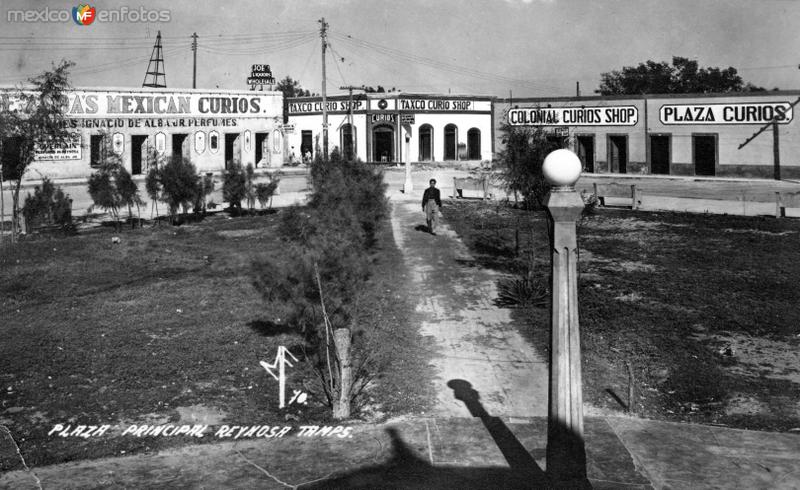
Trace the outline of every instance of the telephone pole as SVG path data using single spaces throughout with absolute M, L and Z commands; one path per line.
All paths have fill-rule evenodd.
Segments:
M 191 36 L 193 40 L 192 43 L 191 48 L 193 52 L 193 76 L 192 89 L 196 88 L 197 61 L 197 39 L 198 37 L 195 31 Z
M 321 37 L 322 69 L 322 87 L 321 91 L 322 95 L 323 131 L 323 158 L 326 162 L 328 158 L 328 120 L 327 107 L 326 84 L 326 59 L 327 37 L 327 31 L 328 25 L 323 16 L 323 18 L 318 21 L 321 25 L 320 32 Z
M 779 135 L 779 121 L 777 115 L 773 120 L 765 124 L 755 133 L 738 146 L 739 151 L 750 142 L 766 130 L 771 128 L 773 133 L 773 176 L 774 180 L 781 180 L 780 148 Z M 788 110 L 792 110 L 800 101 L 800 97 L 799 99 L 789 105 Z

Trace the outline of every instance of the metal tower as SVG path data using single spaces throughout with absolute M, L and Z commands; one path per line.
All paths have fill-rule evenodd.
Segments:
M 158 31 L 156 42 L 154 46 L 143 83 L 142 87 L 162 88 L 166 88 L 166 80 L 164 70 L 164 63 L 160 31 Z M 149 83 L 148 81 L 148 76 L 151 76 Z

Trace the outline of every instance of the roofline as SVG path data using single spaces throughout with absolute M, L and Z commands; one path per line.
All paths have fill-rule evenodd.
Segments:
M 282 95 L 282 91 L 259 91 L 243 90 L 215 89 L 170 88 L 131 87 L 70 87 L 66 92 L 118 92 L 141 93 L 174 93 L 223 94 L 250 95 Z M 34 87 L 24 85 L 20 87 L 14 86 L 0 86 L 0 91 L 25 90 L 32 90 Z
M 384 93 L 354 93 L 352 97 L 357 100 L 374 99 L 395 99 L 399 98 L 416 99 L 422 98 L 439 99 L 452 99 L 456 98 L 460 99 L 494 101 L 497 97 L 486 95 L 462 94 L 437 94 L 400 92 Z M 301 97 L 289 97 L 285 99 L 290 102 L 295 101 L 314 102 L 323 100 L 321 96 L 305 96 Z M 332 100 L 349 100 L 350 96 L 347 94 L 328 95 L 325 99 Z
M 676 94 L 672 93 L 664 94 L 620 95 L 612 95 L 604 96 L 600 95 L 592 96 L 525 97 L 501 98 L 496 98 L 495 101 L 501 103 L 510 103 L 550 102 L 557 101 L 563 102 L 576 101 L 602 101 L 607 100 L 612 101 L 627 100 L 660 99 L 716 98 L 743 97 L 769 97 L 792 96 L 800 96 L 800 90 L 780 90 L 778 91 L 744 92 L 714 93 L 702 93 Z

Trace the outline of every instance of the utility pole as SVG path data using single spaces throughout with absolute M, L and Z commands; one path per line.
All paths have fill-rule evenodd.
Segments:
M 579 97 L 580 97 L 580 82 L 578 81 L 576 81 L 576 96 Z
M 772 121 L 768 122 L 755 133 L 738 146 L 739 151 L 741 149 L 766 130 L 771 128 L 773 133 L 773 176 L 774 180 L 781 180 L 780 161 L 779 123 L 777 115 Z M 792 110 L 800 101 L 800 98 L 788 106 L 787 110 Z
M 327 162 L 328 156 L 328 120 L 327 107 L 326 84 L 326 59 L 327 37 L 327 31 L 328 25 L 323 16 L 319 21 L 321 25 L 320 32 L 321 39 L 322 67 L 322 87 L 321 91 L 322 95 L 323 132 L 323 159 Z
M 191 36 L 193 40 L 192 43 L 191 48 L 193 52 L 193 77 L 192 88 L 195 89 L 196 87 L 197 62 L 197 39 L 198 37 L 195 31 Z

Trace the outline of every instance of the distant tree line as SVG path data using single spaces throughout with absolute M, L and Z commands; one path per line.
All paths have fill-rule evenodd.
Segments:
M 636 66 L 626 66 L 621 69 L 601 74 L 601 81 L 598 92 L 603 95 L 630 95 L 684 93 L 711 93 L 754 92 L 767 91 L 764 87 L 756 86 L 749 82 L 745 83 L 735 68 L 699 67 L 697 61 L 682 57 L 673 57 L 671 65 L 665 61 L 659 62 L 649 60 Z

